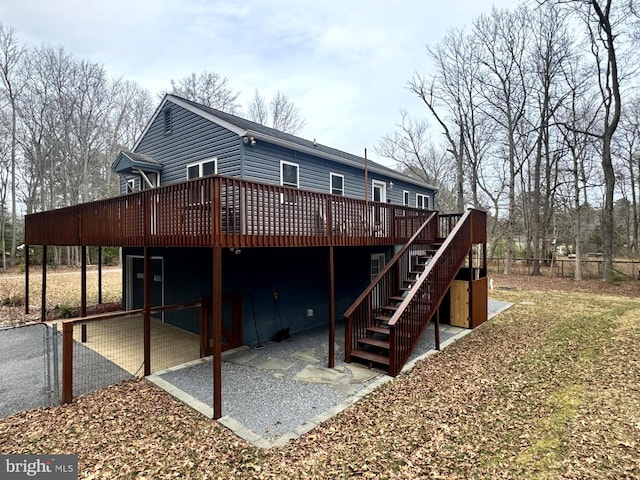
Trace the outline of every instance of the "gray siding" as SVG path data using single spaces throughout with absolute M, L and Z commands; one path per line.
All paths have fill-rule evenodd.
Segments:
M 135 152 L 148 154 L 163 165 L 161 180 L 162 185 L 186 180 L 186 164 L 210 158 L 217 157 L 219 174 L 231 176 L 240 176 L 240 148 L 241 140 L 236 134 L 205 119 L 181 107 L 168 103 L 166 108 L 171 108 L 171 133 L 164 134 L 164 116 L 162 112 L 157 117 L 141 140 Z
M 336 173 L 344 176 L 344 196 L 364 199 L 365 182 L 364 171 L 360 169 L 322 158 L 291 150 L 259 140 L 254 146 L 242 145 L 244 153 L 244 177 L 250 180 L 280 184 L 280 160 L 299 164 L 300 189 L 311 190 L 330 193 L 330 173 Z M 410 192 L 410 206 L 416 207 L 416 193 L 428 195 L 430 208 L 434 205 L 434 191 L 428 188 L 421 188 L 417 185 L 369 171 L 368 176 L 368 195 L 371 200 L 372 180 L 384 181 L 387 185 L 387 199 L 396 204 L 402 204 L 403 189 Z M 393 188 L 389 190 L 389 182 L 393 182 Z
M 171 108 L 171 133 L 164 134 L 164 108 L 150 126 L 135 151 L 150 155 L 164 166 L 160 178 L 162 185 L 179 182 L 186 180 L 186 165 L 216 156 L 218 163 L 218 174 L 237 177 L 260 182 L 280 184 L 280 160 L 299 164 L 300 189 L 329 193 L 330 172 L 344 175 L 344 196 L 364 199 L 364 171 L 358 168 L 293 150 L 259 140 L 253 146 L 244 144 L 238 135 L 200 116 L 168 101 L 166 108 Z M 402 204 L 403 189 L 410 192 L 410 206 L 416 207 L 416 193 L 427 194 L 431 209 L 435 203 L 433 190 L 369 171 L 367 186 L 370 199 L 372 194 L 372 179 L 383 181 L 387 184 L 387 199 L 396 204 Z M 121 192 L 125 193 L 125 182 L 121 179 Z M 389 182 L 393 182 L 393 188 L 389 190 Z

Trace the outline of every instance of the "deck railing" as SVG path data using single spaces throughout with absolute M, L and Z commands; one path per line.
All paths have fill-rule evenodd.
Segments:
M 155 246 L 221 246 L 236 247 L 267 246 L 379 245 L 405 243 L 432 212 L 414 208 L 363 200 L 220 176 L 211 176 L 112 198 L 50 211 L 27 215 L 25 222 L 26 244 L 35 245 Z
M 389 370 L 391 375 L 397 375 L 409 357 L 422 333 L 428 325 L 446 293 L 474 243 L 484 243 L 486 236 L 481 230 L 486 213 L 476 210 L 467 210 L 460 218 L 447 236 L 443 243 L 393 315 L 388 322 L 390 330 L 389 337 L 390 349 Z
M 345 333 L 345 358 L 347 362 L 351 361 L 351 350 L 358 348 L 358 341 L 367 336 L 367 327 L 372 325 L 372 318 L 379 313 L 380 308 L 391 303 L 389 298 L 396 295 L 403 279 L 408 277 L 411 260 L 423 254 L 438 237 L 438 214 L 433 212 L 403 247 L 399 250 L 378 275 L 353 303 L 344 314 L 346 320 Z

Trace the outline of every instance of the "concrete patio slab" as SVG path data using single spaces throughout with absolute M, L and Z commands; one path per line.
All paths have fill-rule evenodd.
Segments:
M 316 363 L 320 361 L 319 360 L 316 355 L 316 348 L 307 348 L 295 352 L 291 355 L 298 359 L 312 363 Z
M 345 374 L 337 372 L 331 369 L 318 367 L 310 365 L 306 365 L 294 378 L 294 380 L 300 382 L 327 384 L 335 384 L 345 377 Z
M 375 377 L 380 375 L 379 371 L 373 370 L 353 363 L 345 368 L 350 371 L 351 375 L 350 383 L 355 384 L 359 384 L 364 383 L 369 381 Z
M 246 347 L 246 348 L 232 352 L 223 356 L 223 360 L 237 365 L 245 365 L 257 357 L 257 353 L 253 351 Z
M 294 364 L 290 362 L 275 358 L 269 358 L 267 360 L 257 363 L 255 367 L 261 370 L 287 370 L 291 368 Z

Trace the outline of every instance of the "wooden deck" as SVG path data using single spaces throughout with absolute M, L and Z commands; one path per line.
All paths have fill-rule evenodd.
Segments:
M 145 246 L 252 247 L 388 245 L 405 243 L 433 212 L 420 209 L 320 193 L 220 176 L 210 176 L 180 183 L 65 208 L 27 215 L 25 221 L 25 240 L 30 245 L 89 246 Z

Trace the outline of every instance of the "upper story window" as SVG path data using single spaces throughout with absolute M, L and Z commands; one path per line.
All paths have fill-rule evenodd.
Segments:
M 164 131 L 165 135 L 170 134 L 172 129 L 172 113 L 170 108 L 166 108 L 163 112 L 164 127 Z
M 280 161 L 280 177 L 281 185 L 289 187 L 299 188 L 299 165 L 297 164 L 285 161 Z M 281 203 L 296 204 L 297 202 L 297 195 L 290 193 L 281 195 Z
M 344 195 L 344 176 L 340 174 L 330 173 L 330 193 L 337 195 Z
M 192 163 L 187 165 L 187 178 L 188 180 L 205 176 L 215 174 L 217 173 L 217 160 L 218 159 L 214 158 Z
M 403 206 L 409 206 L 410 200 L 410 192 L 406 190 L 403 190 Z
M 419 208 L 425 209 L 429 209 L 429 198 L 426 194 L 416 194 L 416 207 Z

